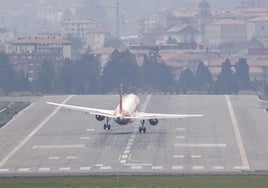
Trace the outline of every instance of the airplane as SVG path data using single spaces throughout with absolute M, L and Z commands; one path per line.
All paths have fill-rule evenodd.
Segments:
M 47 102 L 47 104 L 59 106 L 68 109 L 72 110 L 76 110 L 86 112 L 90 114 L 95 115 L 96 120 L 101 121 L 105 120 L 106 118 L 106 122 L 103 126 L 104 129 L 107 130 L 106 129 L 110 130 L 111 128 L 110 120 L 113 119 L 117 124 L 122 125 L 126 125 L 131 122 L 135 120 L 139 120 L 141 124 L 139 128 L 139 132 L 142 133 L 146 133 L 145 120 L 149 121 L 150 125 L 154 126 L 158 124 L 160 118 L 161 119 L 167 119 L 176 118 L 181 119 L 195 117 L 201 117 L 204 115 L 200 114 L 168 114 L 152 113 L 138 112 L 137 109 L 139 105 L 140 101 L 138 96 L 134 94 L 130 94 L 123 96 L 123 94 L 122 83 L 120 86 L 120 99 L 119 104 L 116 108 L 115 110 L 111 110 L 92 108 L 62 104 L 50 102 Z

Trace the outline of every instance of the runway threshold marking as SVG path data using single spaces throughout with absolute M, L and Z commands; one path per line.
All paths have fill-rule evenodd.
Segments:
M 236 139 L 240 154 L 242 163 L 244 169 L 250 169 L 247 157 L 241 136 L 237 120 L 234 112 L 230 98 L 228 95 L 225 95 L 226 102 L 229 110 L 232 122 L 234 128 L 235 134 Z
M 51 118 L 55 116 L 57 112 L 61 109 L 61 106 L 59 106 L 55 109 L 54 109 L 52 113 L 46 118 L 31 132 L 12 150 L 6 155 L 6 157 L 1 160 L 0 164 L 0 168 L 5 165 L 8 160 L 19 150 L 37 133 Z M 64 104 L 68 102 L 73 96 L 74 95 L 71 95 L 67 97 L 61 104 Z

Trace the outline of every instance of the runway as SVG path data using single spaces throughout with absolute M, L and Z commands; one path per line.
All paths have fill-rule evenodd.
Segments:
M 156 127 L 146 123 L 147 133 L 138 133 L 139 122 L 134 122 L 126 126 L 118 126 L 113 121 L 111 131 L 103 130 L 103 123 L 96 120 L 94 116 L 81 112 L 68 110 L 46 104 L 47 101 L 66 104 L 107 109 L 114 109 L 119 101 L 118 96 L 111 95 L 105 96 L 46 96 L 33 100 L 31 105 L 0 130 L 0 176 L 53 176 L 76 175 L 154 175 L 215 174 L 223 174 L 268 173 L 268 116 L 267 111 L 260 107 L 258 97 L 253 95 L 238 96 L 210 95 L 140 95 L 141 103 L 139 111 L 162 113 L 204 114 L 204 117 L 179 120 L 175 119 L 160 121 Z

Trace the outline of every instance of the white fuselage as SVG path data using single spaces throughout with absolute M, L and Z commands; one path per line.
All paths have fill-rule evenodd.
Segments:
M 138 107 L 140 101 L 138 97 L 139 96 L 137 96 L 133 94 L 128 94 L 122 98 L 122 108 L 120 111 L 120 103 L 115 110 L 115 112 L 116 118 L 114 118 L 115 122 L 121 125 L 125 125 L 129 123 L 131 119 L 126 119 L 123 117 L 128 117 L 134 114 L 136 111 Z

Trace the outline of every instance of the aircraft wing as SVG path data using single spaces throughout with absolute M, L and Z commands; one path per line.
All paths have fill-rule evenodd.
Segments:
M 200 114 L 167 114 L 151 113 L 137 112 L 132 116 L 126 118 L 133 119 L 139 119 L 143 120 L 152 119 L 171 119 L 173 118 L 182 119 L 196 117 L 201 117 L 204 115 Z
M 95 108 L 91 108 L 79 106 L 69 105 L 56 103 L 50 102 L 45 102 L 48 104 L 62 107 L 67 109 L 80 111 L 85 112 L 87 112 L 94 115 L 99 115 L 107 117 L 115 118 L 116 116 L 114 114 L 114 110 L 99 109 Z

